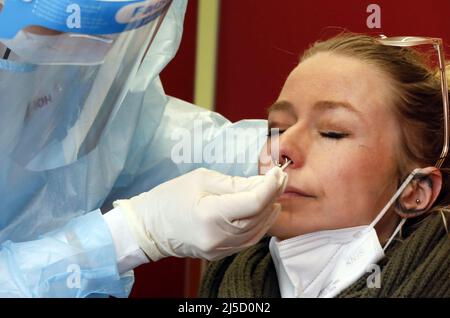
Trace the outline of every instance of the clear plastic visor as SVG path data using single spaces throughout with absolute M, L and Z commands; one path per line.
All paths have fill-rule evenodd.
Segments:
M 148 5 L 158 5 L 154 12 L 147 8 L 147 17 L 145 21 L 138 21 L 121 32 L 108 34 L 94 34 L 68 33 L 42 26 L 35 26 L 22 28 L 11 38 L 0 38 L 0 108 L 0 126 L 2 130 L 0 137 L 0 157 L 6 157 L 31 170 L 40 171 L 61 167 L 72 163 L 94 150 L 122 103 L 148 49 L 151 44 L 168 9 L 171 1 L 139 1 Z M 0 13 L 0 24 L 7 7 L 8 0 Z

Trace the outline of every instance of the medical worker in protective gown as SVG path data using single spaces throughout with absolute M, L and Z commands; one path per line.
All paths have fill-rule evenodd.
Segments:
M 255 243 L 264 235 L 280 209 L 274 202 L 285 184 L 285 175 L 278 167 L 263 176 L 256 176 L 259 151 L 265 140 L 266 121 L 246 121 L 232 124 L 221 116 L 165 95 L 158 75 L 176 53 L 181 37 L 186 1 L 155 0 L 139 1 L 46 0 L 34 1 L 5 0 L 0 5 L 0 151 L 0 297 L 80 297 L 108 295 L 123 297 L 129 296 L 133 281 L 132 269 L 144 263 L 170 256 L 202 258 L 212 260 L 227 256 Z M 250 131 L 244 144 L 237 138 L 224 138 L 236 132 Z M 213 159 L 204 158 L 208 144 Z

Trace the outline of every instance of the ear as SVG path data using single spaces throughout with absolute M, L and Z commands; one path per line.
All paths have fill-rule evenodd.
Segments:
M 442 185 L 442 175 L 439 169 L 435 167 L 429 167 L 421 169 L 421 170 L 406 188 L 399 200 L 400 205 L 396 210 L 397 214 L 404 218 L 412 218 L 426 213 L 431 207 L 439 195 Z

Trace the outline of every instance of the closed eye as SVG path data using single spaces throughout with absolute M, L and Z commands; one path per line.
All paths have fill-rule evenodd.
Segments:
M 325 132 L 320 132 L 320 135 L 325 138 L 334 139 L 338 139 L 336 140 L 342 139 L 349 136 L 350 135 L 349 133 L 345 133 L 332 131 L 323 131 Z

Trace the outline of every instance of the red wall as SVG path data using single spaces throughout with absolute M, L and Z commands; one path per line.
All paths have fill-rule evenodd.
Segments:
M 311 43 L 321 37 L 329 36 L 344 28 L 350 31 L 390 35 L 416 35 L 442 37 L 450 45 L 450 0 L 407 1 L 403 0 L 345 0 L 339 1 L 313 0 L 221 0 L 221 24 L 219 38 L 219 54 L 217 92 L 217 110 L 233 121 L 245 118 L 265 118 L 265 109 L 276 99 L 285 79 L 290 71 L 297 63 L 300 53 Z M 192 102 L 194 89 L 196 17 L 197 0 L 190 0 L 185 25 L 185 32 L 181 48 L 175 59 L 162 74 L 163 83 L 168 94 Z M 136 283 L 132 293 L 132 297 L 181 297 L 185 296 L 186 268 L 187 261 L 179 259 L 166 259 L 157 263 L 149 264 L 136 270 Z M 367 14 L 366 9 L 370 3 L 380 4 L 382 29 L 369 30 L 366 24 Z M 191 289 L 190 295 L 196 295 Z
M 442 37 L 450 45 L 450 0 L 411 1 L 399 0 L 343 0 L 339 1 L 315 0 L 283 0 L 279 1 L 257 0 L 223 0 L 221 7 L 221 30 L 220 35 L 217 92 L 217 110 L 233 121 L 245 118 L 266 118 L 265 109 L 276 99 L 286 77 L 296 64 L 301 52 L 318 38 L 336 33 L 336 27 L 349 29 L 349 31 L 375 34 L 396 35 L 416 35 Z M 381 8 L 381 29 L 368 29 L 366 21 L 370 13 L 366 13 L 367 6 L 373 3 L 379 4 Z M 447 50 L 450 54 L 450 46 Z

